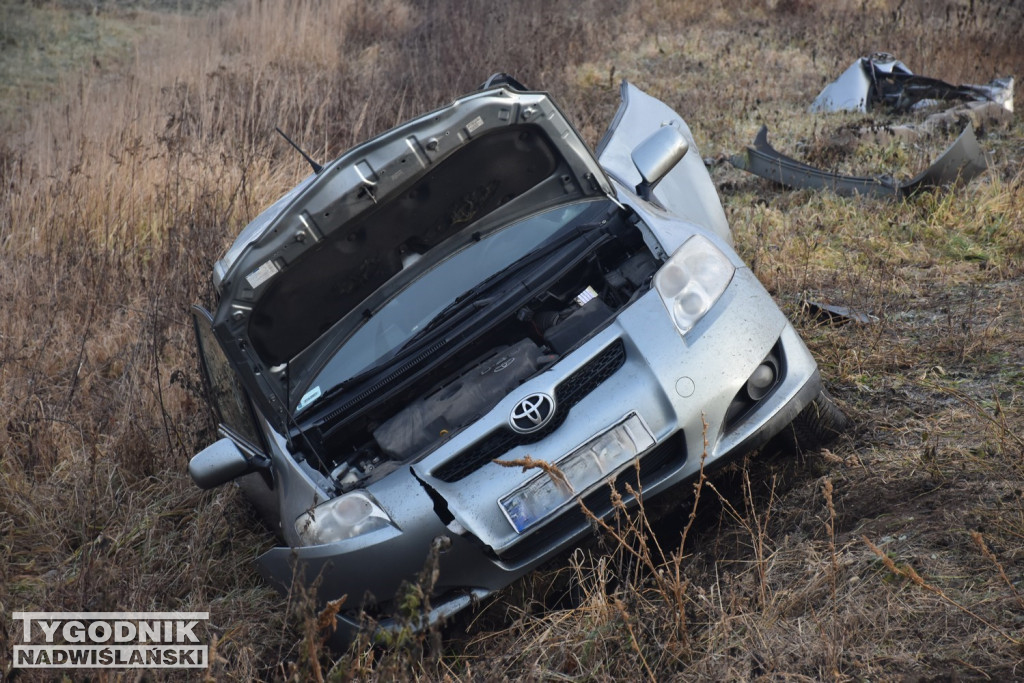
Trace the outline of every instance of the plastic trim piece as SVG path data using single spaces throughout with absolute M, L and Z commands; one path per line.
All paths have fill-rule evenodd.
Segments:
M 907 182 L 901 183 L 888 176 L 867 177 L 845 176 L 818 169 L 781 154 L 768 143 L 766 126 L 762 126 L 753 144 L 742 153 L 731 157 L 730 162 L 733 166 L 793 189 L 807 189 L 830 190 L 842 196 L 864 195 L 868 196 L 895 199 L 908 197 L 922 190 L 970 180 L 986 170 L 987 160 L 978 143 L 972 126 L 968 125 L 954 143 L 929 167 Z

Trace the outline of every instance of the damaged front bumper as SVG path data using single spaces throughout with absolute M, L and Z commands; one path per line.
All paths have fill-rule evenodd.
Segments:
M 521 392 L 552 391 L 615 344 L 623 344 L 625 359 L 610 376 L 574 405 L 564 423 L 540 441 L 508 450 L 500 459 L 513 460 L 529 455 L 552 463 L 623 421 L 623 414 L 637 414 L 654 441 L 617 475 L 619 491 L 627 505 L 634 501 L 624 485 L 641 486 L 645 499 L 672 491 L 704 470 L 720 467 L 759 446 L 786 427 L 822 390 L 816 364 L 798 335 L 748 269 L 740 268 L 720 301 L 686 338 L 679 336 L 655 291 L 638 299 L 611 324 L 547 372 L 521 386 Z M 358 537 L 323 545 L 272 549 L 258 559 L 262 576 L 285 592 L 293 585 L 318 585 L 319 602 L 349 595 L 338 617 L 337 642 L 349 641 L 363 622 L 363 607 L 379 629 L 394 630 L 409 624 L 392 610 L 395 586 L 416 581 L 428 563 L 437 562 L 430 609 L 416 616 L 415 629 L 435 623 L 494 593 L 591 534 L 591 526 L 575 500 L 519 533 L 509 521 L 499 502 L 531 481 L 537 474 L 487 463 L 457 480 L 444 481 L 444 466 L 476 445 L 505 420 L 517 396 L 509 396 L 473 427 L 404 471 L 396 471 L 367 489 L 392 520 L 394 525 Z M 771 353 L 778 357 L 779 377 L 769 392 L 740 414 L 730 410 L 752 373 Z M 577 495 L 599 518 L 611 512 L 609 478 Z
M 829 190 L 842 196 L 860 195 L 892 199 L 905 198 L 923 190 L 971 180 L 986 170 L 987 160 L 979 145 L 972 126 L 968 125 L 954 143 L 929 167 L 908 181 L 899 182 L 888 176 L 864 177 L 841 175 L 816 168 L 781 154 L 768 143 L 766 126 L 761 127 L 753 144 L 742 153 L 731 157 L 730 162 L 733 166 L 793 189 Z

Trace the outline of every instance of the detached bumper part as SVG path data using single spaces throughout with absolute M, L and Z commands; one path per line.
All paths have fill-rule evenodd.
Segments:
M 908 197 L 922 190 L 970 180 L 985 171 L 987 167 L 986 158 L 978 143 L 972 126 L 968 125 L 954 143 L 929 167 L 907 182 L 900 183 L 887 176 L 868 177 L 846 176 L 818 169 L 781 154 L 768 143 L 766 125 L 760 129 L 753 144 L 742 153 L 731 157 L 730 162 L 733 166 L 793 189 L 829 190 L 843 196 L 863 195 L 891 199 Z
M 824 88 L 808 109 L 812 112 L 858 111 L 867 112 L 878 106 L 888 107 L 896 111 L 905 111 L 940 101 L 983 101 L 994 102 L 1008 111 L 1013 112 L 1014 78 L 997 78 L 984 85 L 954 85 L 935 78 L 916 75 L 904 64 L 888 54 L 879 53 L 871 56 L 858 59 L 834 81 Z

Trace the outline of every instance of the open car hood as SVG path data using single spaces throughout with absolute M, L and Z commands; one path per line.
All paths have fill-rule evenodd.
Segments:
M 304 388 L 342 342 L 392 295 L 428 269 L 487 232 L 534 212 L 589 196 L 612 195 L 611 185 L 586 145 L 547 94 L 499 87 L 465 96 L 446 107 L 413 120 L 356 147 L 307 178 L 249 224 L 215 267 L 214 280 L 220 299 L 213 317 L 213 330 L 250 394 L 283 432 Z

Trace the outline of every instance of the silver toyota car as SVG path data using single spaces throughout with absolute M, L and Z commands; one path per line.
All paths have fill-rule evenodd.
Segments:
M 314 172 L 247 226 L 212 271 L 218 299 L 213 312 L 194 309 L 200 355 L 223 438 L 193 457 L 189 469 L 197 485 L 207 489 L 237 479 L 276 531 L 282 543 L 257 559 L 264 578 L 286 591 L 294 582 L 316 587 L 320 601 L 348 596 L 337 618 L 341 642 L 354 634 L 366 609 L 380 628 L 394 627 L 395 592 L 435 557 L 438 570 L 423 625 L 436 622 L 495 592 L 593 533 L 579 502 L 599 516 L 612 513 L 609 487 L 640 483 L 645 497 L 683 497 L 693 476 L 736 459 L 786 430 L 811 449 L 833 437 L 845 420 L 823 389 L 816 364 L 794 329 L 735 251 L 722 206 L 687 125 L 668 105 L 624 83 L 621 106 L 596 152 L 591 151 L 551 98 L 500 74 L 474 93 L 361 144 Z

